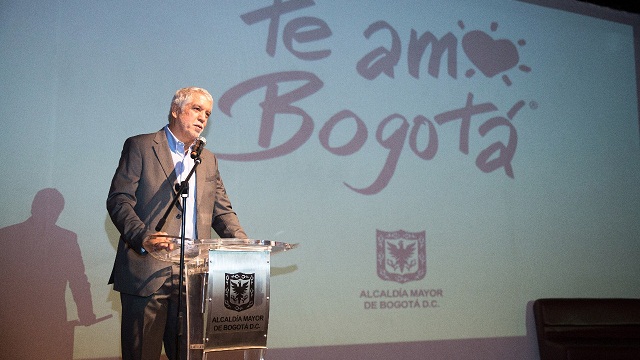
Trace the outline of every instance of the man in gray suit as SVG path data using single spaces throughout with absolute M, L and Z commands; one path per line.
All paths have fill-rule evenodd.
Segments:
M 153 235 L 180 235 L 183 212 L 181 200 L 171 211 L 161 232 L 155 231 L 155 227 L 170 205 L 175 193 L 175 185 L 184 181 L 194 164 L 189 152 L 206 126 L 213 107 L 213 100 L 209 92 L 201 88 L 190 87 L 178 90 L 173 98 L 170 109 L 168 125 L 158 132 L 134 136 L 125 141 L 120 160 L 112 181 L 107 200 L 107 209 L 114 224 L 121 234 L 114 265 L 109 283 L 113 283 L 114 289 L 120 293 L 122 306 L 121 340 L 123 360 L 136 359 L 159 360 L 163 343 L 169 359 L 175 359 L 178 351 L 176 341 L 178 328 L 177 317 L 179 267 L 156 259 L 148 252 L 171 247 L 167 237 Z M 222 238 L 247 238 L 231 205 L 218 170 L 218 163 L 214 154 L 204 148 L 201 154 L 201 163 L 189 182 L 189 194 L 185 211 L 186 225 L 185 238 L 211 238 L 211 228 Z M 186 354 L 186 349 L 180 349 L 180 355 Z

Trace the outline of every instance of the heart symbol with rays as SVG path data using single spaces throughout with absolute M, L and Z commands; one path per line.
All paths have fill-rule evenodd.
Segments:
M 519 55 L 516 46 L 510 41 L 506 39 L 495 40 L 491 36 L 480 30 L 474 30 L 465 34 L 462 39 L 462 47 L 465 53 L 472 63 L 486 76 L 490 78 L 500 73 L 508 70 L 516 66 L 519 62 Z

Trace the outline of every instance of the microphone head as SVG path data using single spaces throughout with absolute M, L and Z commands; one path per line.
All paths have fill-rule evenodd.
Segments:
M 199 159 L 201 153 L 206 144 L 206 139 L 201 136 L 196 139 L 196 140 L 192 148 L 191 153 L 191 158 L 194 159 Z

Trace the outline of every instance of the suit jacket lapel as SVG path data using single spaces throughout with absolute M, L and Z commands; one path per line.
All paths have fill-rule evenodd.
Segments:
M 174 167 L 173 162 L 169 148 L 168 143 L 164 129 L 159 130 L 154 137 L 154 142 L 153 149 L 157 159 L 159 161 L 167 179 L 173 174 L 173 177 L 175 177 L 174 171 Z
M 166 180 L 169 184 L 174 196 L 177 194 L 176 186 L 177 182 L 177 178 L 172 158 L 164 128 L 156 133 L 154 140 L 153 150 L 155 155 L 161 166 L 166 177 Z M 175 205 L 180 212 L 182 212 L 182 204 L 178 200 Z

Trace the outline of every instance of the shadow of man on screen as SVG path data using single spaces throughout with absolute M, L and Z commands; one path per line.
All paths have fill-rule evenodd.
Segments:
M 78 325 L 90 325 L 96 321 L 90 289 L 76 234 L 55 224 L 64 207 L 64 198 L 57 189 L 48 188 L 40 191 L 35 195 L 32 205 L 31 216 L 26 221 L 0 229 L 0 333 L 2 337 L 0 344 L 0 357 L 8 359 L 53 359 L 68 360 L 73 359 L 74 327 Z M 68 283 L 79 315 L 79 321 L 68 321 L 65 296 Z

